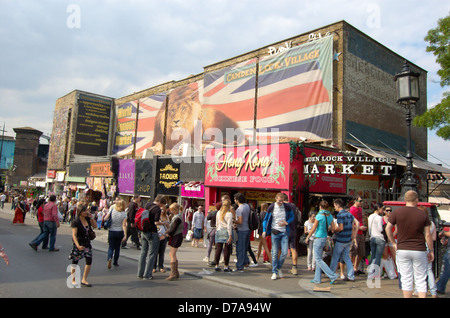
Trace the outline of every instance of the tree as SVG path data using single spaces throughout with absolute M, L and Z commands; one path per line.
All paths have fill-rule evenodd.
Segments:
M 442 68 L 437 72 L 441 79 L 440 83 L 441 87 L 450 86 L 450 14 L 446 17 L 438 20 L 438 27 L 430 30 L 425 38 L 425 41 L 429 42 L 426 51 L 431 52 L 436 56 L 436 61 Z M 450 92 L 445 92 L 440 103 L 434 107 L 428 110 L 420 116 L 416 116 L 413 122 L 414 125 L 420 127 L 426 127 L 436 131 L 436 134 L 440 137 L 446 140 L 450 140 Z

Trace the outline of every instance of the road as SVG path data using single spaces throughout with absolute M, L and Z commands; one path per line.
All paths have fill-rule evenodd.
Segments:
M 165 280 L 169 273 L 155 273 L 151 281 L 140 280 L 136 277 L 137 269 L 137 261 L 126 257 L 121 257 L 119 261 L 120 267 L 108 270 L 106 264 L 106 252 L 99 250 L 94 250 L 93 263 L 88 280 L 94 287 L 68 288 L 67 280 L 70 275 L 68 268 L 70 264 L 68 257 L 72 244 L 70 232 L 70 227 L 66 224 L 61 226 L 58 230 L 56 245 L 61 251 L 51 253 L 46 250 L 35 251 L 29 247 L 28 243 L 38 235 L 39 231 L 36 220 L 27 216 L 26 225 L 12 225 L 12 211 L 0 211 L 0 242 L 5 249 L 10 261 L 9 267 L 0 258 L 0 298 L 56 298 L 94 298 L 98 297 L 113 298 L 218 298 L 226 299 L 237 298 L 264 298 L 261 295 L 229 286 L 223 286 L 217 283 L 201 279 L 193 276 L 183 275 L 176 281 L 169 282 Z M 84 260 L 80 260 L 80 267 L 82 271 L 84 267 Z M 168 258 L 168 249 L 166 249 L 166 261 Z

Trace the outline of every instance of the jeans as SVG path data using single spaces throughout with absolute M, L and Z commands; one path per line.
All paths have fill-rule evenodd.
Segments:
M 113 265 L 117 265 L 120 254 L 121 243 L 123 238 L 124 238 L 124 232 L 122 231 L 109 231 L 108 234 L 108 241 L 109 245 L 108 249 L 108 253 L 107 259 L 113 259 Z
M 337 279 L 338 275 L 333 271 L 328 266 L 322 259 L 323 251 L 326 241 L 326 238 L 319 238 L 315 237 L 313 245 L 315 261 L 316 261 L 316 266 L 314 279 L 314 283 L 320 283 L 321 281 L 321 277 L 322 271 L 333 281 Z M 353 269 L 353 266 L 350 267 Z M 334 256 L 333 254 L 333 258 L 334 260 Z
M 250 238 L 250 231 L 238 231 L 238 240 L 236 244 L 236 249 L 237 259 L 236 268 L 239 269 L 243 269 L 245 265 L 249 264 L 249 260 L 247 252 L 248 247 Z
M 272 256 L 272 273 L 278 274 L 278 272 L 281 268 L 284 263 L 285 260 L 288 252 L 288 236 L 286 232 L 280 232 L 279 234 L 275 234 L 272 232 L 271 234 L 272 248 L 271 252 Z M 281 252 L 280 257 L 278 257 L 278 253 L 281 248 Z
M 49 250 L 54 250 L 55 248 L 56 237 L 57 231 L 57 226 L 56 222 L 52 221 L 44 221 L 43 224 L 43 233 L 40 234 L 32 243 L 38 245 L 42 242 L 49 239 L 50 247 L 49 245 Z
M 154 269 L 156 270 L 158 267 L 161 271 L 161 269 L 164 269 L 164 257 L 167 244 L 168 240 L 168 238 L 166 238 L 164 239 L 159 241 L 159 246 L 157 254 L 155 260 Z
M 447 249 L 443 259 L 443 265 L 442 263 L 443 268 L 441 273 L 440 274 L 439 280 L 436 284 L 437 290 L 444 293 L 445 292 L 447 283 L 450 277 L 450 245 Z
M 330 268 L 333 273 L 335 273 L 337 269 L 338 262 L 341 258 L 345 263 L 347 268 L 347 278 L 351 280 L 355 280 L 353 264 L 350 257 L 349 253 L 352 243 L 351 241 L 346 243 L 336 242 L 334 247 Z
M 152 278 L 152 271 L 154 267 L 156 256 L 158 252 L 159 246 L 159 238 L 157 232 L 142 232 L 141 236 L 142 244 L 140 256 L 138 264 L 138 277 L 143 278 Z M 147 261 L 147 256 L 149 257 L 148 262 Z
M 47 249 L 48 247 L 48 243 L 49 239 L 48 236 L 45 236 L 42 242 L 42 249 Z M 40 229 L 40 233 L 35 239 L 36 241 L 43 232 L 44 234 L 44 222 L 38 222 Z
M 381 260 L 384 249 L 386 243 L 383 239 L 376 237 L 372 237 L 370 240 L 371 257 L 371 261 L 370 264 L 374 263 L 379 266 L 381 265 Z

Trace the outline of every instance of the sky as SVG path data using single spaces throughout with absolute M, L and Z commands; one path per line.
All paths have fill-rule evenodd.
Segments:
M 5 123 L 5 135 L 16 136 L 12 128 L 30 126 L 50 136 L 53 123 L 53 112 L 57 99 L 77 89 L 111 97 L 118 98 L 173 80 L 182 80 L 190 75 L 202 73 L 204 67 L 313 30 L 343 20 L 347 22 L 390 49 L 428 71 L 428 108 L 435 106 L 449 87 L 443 88 L 439 85 L 440 78 L 437 74 L 439 67 L 433 54 L 426 52 L 427 43 L 424 38 L 429 30 L 436 27 L 438 19 L 450 14 L 450 2 L 441 0 L 416 1 L 392 0 L 316 0 L 312 1 L 292 0 L 98 0 L 81 1 L 49 0 L 0 0 L 0 132 Z M 445 141 L 430 130 L 428 136 L 428 160 L 450 168 L 450 141 Z

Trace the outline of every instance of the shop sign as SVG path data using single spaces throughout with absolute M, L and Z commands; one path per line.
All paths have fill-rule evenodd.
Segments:
M 157 194 L 160 194 L 178 196 L 179 194 L 179 187 L 174 186 L 179 180 L 180 168 L 180 164 L 175 162 L 170 158 L 158 159 L 158 168 L 156 176 L 157 182 L 156 181 L 157 190 Z
M 48 170 L 47 173 L 47 177 L 51 179 L 55 179 L 56 177 L 56 170 Z
M 90 176 L 97 177 L 111 177 L 114 175 L 113 174 L 110 169 L 110 163 L 108 162 L 106 163 L 91 163 L 90 172 Z
M 389 176 L 396 173 L 395 172 L 396 159 L 383 157 L 379 158 L 375 157 L 347 156 L 339 155 L 330 155 L 326 156 L 305 157 L 304 161 L 304 174 L 333 174 L 356 175 L 376 175 Z
M 339 153 L 311 148 L 306 147 L 304 150 L 306 156 L 304 161 L 303 172 L 305 176 L 305 180 L 307 180 L 309 185 L 309 192 L 314 193 L 323 193 L 346 194 L 347 190 L 346 182 L 348 178 L 344 175 L 333 173 L 335 174 L 329 174 L 321 173 L 320 170 L 316 173 L 312 173 L 308 163 L 305 162 L 307 158 L 317 158 L 330 157 L 330 161 L 323 162 L 321 161 L 314 161 L 317 165 L 326 163 L 333 162 L 333 157 L 337 157 L 341 155 Z
M 135 159 L 126 159 L 124 160 L 119 160 L 118 184 L 118 189 L 119 193 L 133 195 L 135 186 Z
M 289 189 L 290 148 L 289 144 L 270 144 L 268 145 L 207 149 L 205 180 L 205 185 L 210 186 L 252 188 Z
M 185 197 L 198 198 L 204 198 L 204 186 L 203 184 L 199 184 L 199 185 L 190 186 L 186 185 L 183 185 L 181 189 L 181 196 Z
M 139 159 L 135 161 L 135 180 L 134 193 L 146 197 L 152 197 L 152 191 L 154 190 L 153 183 L 152 172 L 153 174 L 153 166 L 152 164 L 153 160 L 145 159 Z

